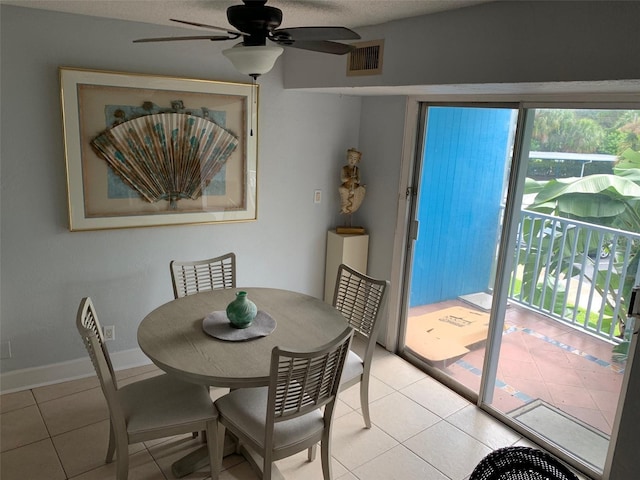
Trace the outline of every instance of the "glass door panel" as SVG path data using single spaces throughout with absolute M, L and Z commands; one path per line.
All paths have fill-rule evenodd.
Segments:
M 528 109 L 519 121 L 517 109 L 479 106 L 423 106 L 421 152 L 414 173 L 416 193 L 412 207 L 413 226 L 405 278 L 404 337 L 401 352 L 421 363 L 427 371 L 465 395 L 478 398 L 479 404 L 537 441 L 594 474 L 603 472 L 621 390 L 631 333 L 625 311 L 633 285 L 640 284 L 640 112 L 619 110 L 555 109 Z M 514 144 L 517 123 L 522 140 Z
M 522 426 L 543 441 L 560 449 L 593 471 L 601 473 L 604 467 L 625 368 L 628 340 L 625 336 L 626 310 L 631 289 L 638 281 L 637 270 L 640 241 L 638 165 L 637 135 L 625 135 L 639 126 L 637 112 L 614 110 L 538 109 L 526 116 L 533 119 L 530 140 L 524 147 L 520 158 L 526 177 L 515 235 L 515 248 L 508 277 L 508 301 L 498 346 L 494 388 L 487 388 L 484 402 Z
M 427 367 L 434 370 L 478 394 L 492 303 L 492 290 L 504 205 L 506 183 L 510 167 L 517 110 L 506 108 L 429 106 L 426 112 L 422 160 L 415 174 L 418 180 L 415 214 L 417 221 L 417 239 L 412 244 L 412 261 L 405 330 L 405 351 L 424 362 Z

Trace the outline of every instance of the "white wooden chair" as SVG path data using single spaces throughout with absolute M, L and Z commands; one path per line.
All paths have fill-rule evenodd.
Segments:
M 206 430 L 208 437 L 213 438 L 216 424 L 216 412 L 207 388 L 203 386 L 181 381 L 171 376 L 164 374 L 129 384 L 119 388 L 107 348 L 104 342 L 102 331 L 91 299 L 87 297 L 82 299 L 78 309 L 76 322 L 78 330 L 88 351 L 107 401 L 110 417 L 110 434 L 105 463 L 111 463 L 115 452 L 117 461 L 116 476 L 117 480 L 126 480 L 128 476 L 128 445 L 153 439 Z M 209 445 L 208 451 L 212 466 L 215 455 L 213 446 Z
M 174 294 L 174 298 L 178 298 L 204 291 L 209 291 L 217 289 L 236 288 L 236 254 L 231 252 L 224 255 L 209 259 L 197 261 L 170 261 L 170 268 Z
M 333 304 L 345 317 L 348 323 L 355 331 L 355 336 L 363 338 L 366 344 L 364 359 L 351 350 L 344 369 L 340 390 L 344 390 L 360 382 L 360 396 L 362 412 L 366 428 L 371 428 L 371 423 L 369 409 L 369 385 L 371 366 L 380 324 L 380 318 L 385 302 L 389 284 L 388 280 L 381 280 L 370 277 L 342 263 L 338 268 L 337 277 L 334 293 Z
M 341 375 L 353 335 L 353 329 L 349 327 L 333 341 L 315 351 L 305 352 L 284 350 L 278 347 L 273 348 L 271 359 L 270 382 L 268 387 L 237 389 L 215 401 L 218 412 L 218 430 L 215 440 L 217 453 L 216 465 L 213 469 L 213 479 L 217 480 L 221 464 L 224 436 L 227 429 L 233 433 L 241 443 L 262 457 L 262 480 L 271 480 L 273 462 L 307 449 L 311 461 L 317 442 L 321 442 L 321 457 L 324 480 L 331 480 L 331 427 Z

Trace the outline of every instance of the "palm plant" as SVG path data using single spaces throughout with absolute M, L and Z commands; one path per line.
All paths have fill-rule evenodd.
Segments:
M 519 262 L 523 267 L 522 292 L 531 301 L 543 302 L 545 308 L 561 315 L 567 313 L 561 311 L 565 303 L 562 289 L 552 297 L 550 292 L 559 290 L 548 283 L 568 277 L 578 269 L 587 267 L 597 291 L 607 303 L 607 312 L 612 316 L 618 296 L 621 305 L 626 305 L 634 285 L 640 259 L 640 242 L 634 240 L 628 246 L 625 239 L 616 240 L 611 234 L 597 235 L 585 235 L 584 230 L 570 229 L 558 230 L 554 224 L 526 220 L 521 229 L 528 238 L 524 243 L 530 251 L 518 254 Z M 547 181 L 528 179 L 525 185 L 525 193 L 536 194 L 533 203 L 526 208 L 535 212 L 640 234 L 640 152 L 629 149 L 623 153 L 612 174 L 598 174 L 580 178 L 555 179 Z M 602 250 L 612 255 L 613 269 L 609 272 L 600 271 L 597 267 Z M 531 253 L 532 244 L 537 250 L 536 255 L 545 255 L 551 260 L 544 266 L 533 260 L 537 257 Z M 617 322 L 621 327 L 619 334 L 623 335 L 626 316 L 623 312 L 618 314 Z M 629 249 L 630 253 L 628 265 L 624 265 L 622 252 Z M 575 245 L 577 249 L 567 249 L 564 245 Z M 540 281 L 544 272 L 545 283 Z M 599 255 L 593 258 L 595 251 Z M 535 243 L 530 239 L 538 239 Z

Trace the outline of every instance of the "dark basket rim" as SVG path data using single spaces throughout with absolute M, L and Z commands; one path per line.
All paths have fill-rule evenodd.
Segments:
M 498 449 L 485 456 L 475 468 L 472 473 L 469 480 L 524 480 L 538 478 L 544 478 L 550 480 L 578 480 L 578 477 L 556 458 L 544 451 L 535 448 L 520 446 L 512 446 Z M 533 476 L 534 473 L 539 475 Z

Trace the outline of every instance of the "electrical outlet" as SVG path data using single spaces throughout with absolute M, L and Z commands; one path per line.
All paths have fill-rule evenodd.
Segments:
M 103 333 L 105 341 L 115 340 L 115 326 L 111 325 L 108 326 L 104 326 L 103 329 Z

